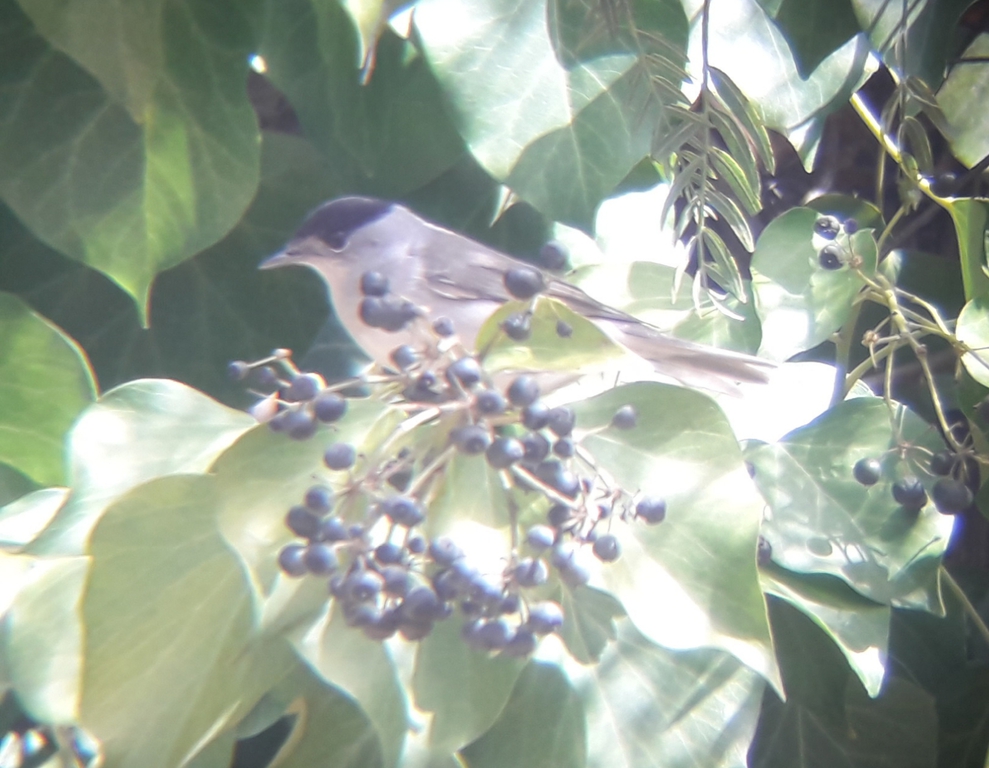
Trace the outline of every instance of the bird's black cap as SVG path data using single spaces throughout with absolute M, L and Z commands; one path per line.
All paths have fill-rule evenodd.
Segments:
M 295 239 L 317 236 L 335 250 L 341 249 L 355 231 L 387 214 L 394 204 L 389 201 L 364 197 L 344 197 L 325 203 L 310 213 L 295 235 Z

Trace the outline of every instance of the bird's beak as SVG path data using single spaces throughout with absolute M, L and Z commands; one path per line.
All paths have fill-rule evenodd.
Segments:
M 258 266 L 258 268 L 263 270 L 276 268 L 295 263 L 290 255 L 283 250 L 272 255 L 263 260 Z

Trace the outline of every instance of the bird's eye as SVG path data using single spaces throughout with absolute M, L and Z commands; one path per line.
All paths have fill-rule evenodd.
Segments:
M 342 250 L 346 244 L 348 239 L 345 233 L 341 232 L 333 232 L 325 239 L 330 248 L 336 251 Z

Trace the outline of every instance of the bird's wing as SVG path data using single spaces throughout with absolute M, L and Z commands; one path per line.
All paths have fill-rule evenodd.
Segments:
M 691 386 L 722 392 L 734 392 L 740 382 L 764 383 L 775 366 L 770 362 L 755 357 L 674 338 L 626 313 L 598 301 L 576 286 L 544 274 L 546 285 L 545 294 L 564 303 L 573 311 L 596 323 L 616 341 L 637 355 L 653 363 L 660 372 Z M 462 246 L 456 259 L 427 259 L 426 283 L 432 292 L 445 299 L 463 301 L 505 302 L 512 298 L 504 285 L 505 272 L 515 266 L 532 266 L 462 237 L 458 236 Z

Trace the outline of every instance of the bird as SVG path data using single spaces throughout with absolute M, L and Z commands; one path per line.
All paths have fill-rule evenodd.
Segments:
M 543 295 L 555 299 L 595 324 L 616 343 L 652 364 L 658 372 L 687 386 L 723 393 L 737 394 L 739 383 L 766 383 L 775 364 L 757 357 L 678 339 L 618 309 L 603 304 L 578 287 L 532 265 L 426 220 L 398 202 L 362 196 L 349 196 L 327 201 L 309 213 L 285 247 L 259 264 L 262 270 L 301 264 L 316 271 L 325 281 L 336 315 L 352 338 L 375 362 L 389 368 L 391 354 L 399 345 L 421 341 L 410 320 L 421 315 L 428 320 L 449 319 L 463 345 L 472 350 L 480 327 L 502 304 L 515 298 L 506 286 L 506 273 L 536 275 Z M 368 294 L 381 294 L 383 287 L 394 300 L 390 308 L 400 315 L 390 330 L 380 327 L 384 323 L 368 317 Z M 370 285 L 384 278 L 382 287 Z

